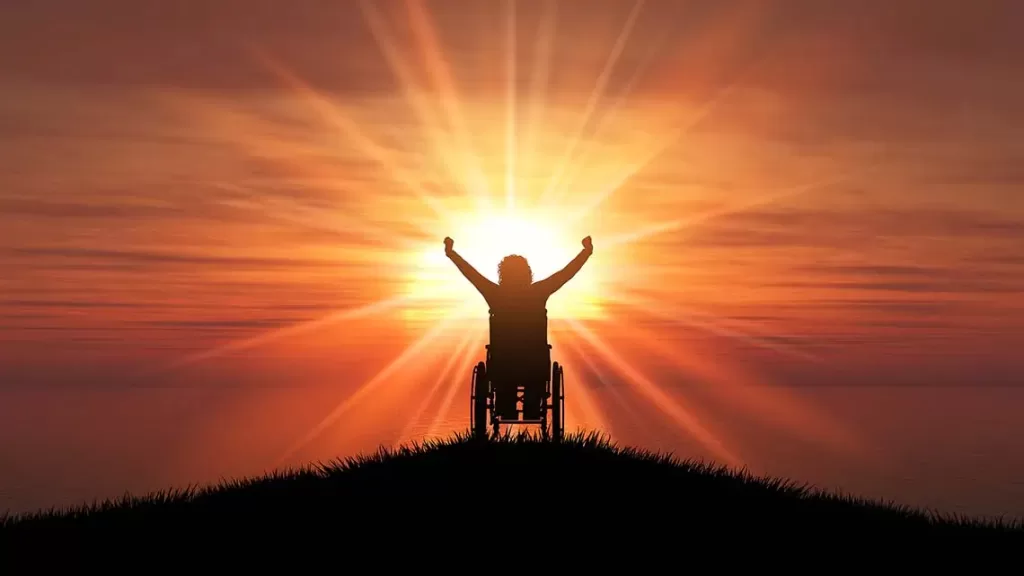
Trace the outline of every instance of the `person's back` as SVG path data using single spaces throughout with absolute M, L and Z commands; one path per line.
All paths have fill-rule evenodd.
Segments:
M 526 385 L 545 381 L 549 361 L 547 342 L 547 300 L 580 270 L 593 252 L 592 241 L 589 236 L 583 240 L 584 249 L 565 268 L 543 280 L 533 283 L 532 272 L 526 259 L 517 255 L 506 256 L 498 266 L 499 282 L 494 283 L 484 277 L 453 250 L 453 240 L 445 238 L 445 253 L 482 295 L 490 308 L 490 321 L 491 377 L 498 387 L 513 390 L 515 386 L 521 384 L 527 387 L 527 397 L 524 401 L 524 418 L 535 419 L 539 417 L 540 404 L 537 386 L 530 387 Z M 499 394 L 499 414 L 512 416 L 515 412 L 515 393 Z
M 535 351 L 547 345 L 547 313 L 546 306 L 548 295 L 538 288 L 536 283 L 521 288 L 503 285 L 499 283 L 489 303 L 490 309 L 490 344 L 493 349 L 504 352 L 519 351 Z

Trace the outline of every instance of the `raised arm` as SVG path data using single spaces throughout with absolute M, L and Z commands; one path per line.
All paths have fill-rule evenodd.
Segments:
M 482 275 L 453 249 L 453 240 L 450 238 L 445 238 L 445 253 L 448 258 L 452 260 L 461 273 L 467 278 L 486 300 L 490 301 L 490 297 L 497 285 L 493 282 Z
M 583 250 L 566 266 L 561 270 L 553 274 L 547 278 L 536 283 L 537 287 L 549 296 L 558 290 L 577 274 L 593 253 L 593 245 L 589 236 L 583 240 Z

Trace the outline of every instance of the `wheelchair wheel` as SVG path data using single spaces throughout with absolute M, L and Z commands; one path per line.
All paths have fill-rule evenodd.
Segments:
M 551 390 L 551 438 L 556 442 L 562 440 L 564 433 L 564 388 L 563 367 L 556 361 L 552 367 Z
M 488 399 L 490 395 L 489 383 L 487 377 L 486 370 L 486 366 L 484 362 L 479 362 L 474 369 L 471 396 L 471 425 L 473 436 L 481 439 L 487 436 Z

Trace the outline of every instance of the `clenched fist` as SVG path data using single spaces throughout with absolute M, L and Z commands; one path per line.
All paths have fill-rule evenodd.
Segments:
M 448 237 L 444 238 L 445 254 L 450 255 L 453 250 L 453 246 L 454 242 L 452 238 Z
M 586 236 L 582 241 L 582 243 L 585 249 L 589 251 L 593 251 L 593 247 L 592 240 L 590 236 Z

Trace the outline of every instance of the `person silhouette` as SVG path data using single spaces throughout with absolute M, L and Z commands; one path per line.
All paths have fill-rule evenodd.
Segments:
M 445 254 L 484 298 L 489 307 L 491 329 L 490 344 L 491 357 L 488 373 L 495 390 L 496 412 L 502 419 L 514 419 L 517 413 L 515 388 L 520 384 L 524 386 L 523 419 L 540 419 L 543 401 L 543 387 L 550 365 L 550 355 L 547 340 L 547 300 L 577 274 L 593 253 L 592 238 L 588 236 L 582 240 L 583 250 L 562 269 L 545 279 L 534 282 L 532 270 L 526 258 L 516 254 L 507 255 L 498 265 L 498 283 L 488 280 L 454 250 L 454 241 L 449 237 L 444 238 Z

